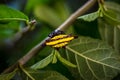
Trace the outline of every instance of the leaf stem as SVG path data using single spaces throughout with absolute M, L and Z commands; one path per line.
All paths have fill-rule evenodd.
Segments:
M 24 66 L 20 65 L 19 65 L 20 69 L 32 80 L 36 80 L 22 67 Z
M 63 30 L 63 31 L 67 29 L 69 26 L 70 28 L 70 26 L 79 16 L 83 14 L 95 4 L 97 0 L 88 0 L 88 2 L 87 2 L 80 8 L 69 17 L 64 23 L 59 26 L 56 30 Z M 35 55 L 43 48 L 45 47 L 45 44 L 46 40 L 50 39 L 50 37 L 46 37 L 44 40 L 34 47 L 24 56 L 20 59 L 18 60 L 18 64 L 24 65 L 26 63 Z M 13 68 L 9 69 L 7 69 L 9 70 L 5 72 L 10 72 L 8 71 L 12 69 Z

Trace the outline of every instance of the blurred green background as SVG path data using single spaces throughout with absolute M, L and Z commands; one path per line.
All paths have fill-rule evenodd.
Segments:
M 21 30 L 27 25 L 23 22 L 16 24 L 17 28 L 13 28 L 12 24 L 10 27 L 9 27 L 4 24 L 5 23 L 0 23 L 0 72 L 1 72 L 10 65 L 14 63 L 25 54 L 33 47 L 43 40 L 49 33 L 55 29 L 64 22 L 67 18 L 87 1 L 88 0 L 0 0 L 0 4 L 3 4 L 11 7 L 12 8 L 22 11 L 23 13 L 29 17 L 29 20 L 33 20 L 36 19 L 37 21 L 37 23 L 33 30 L 24 35 L 23 36 L 20 40 L 14 41 L 14 35 Z M 96 20 L 92 22 L 87 22 L 80 20 L 76 20 L 71 27 L 64 33 L 72 33 L 78 35 L 87 36 L 95 38 L 101 39 L 98 29 L 98 24 L 97 20 Z M 49 47 L 47 47 L 41 51 L 40 54 L 37 55 L 37 59 L 36 57 L 34 57 L 27 63 L 27 67 L 28 66 L 35 63 L 37 61 L 44 58 L 47 55 L 51 52 L 51 48 Z M 51 65 L 54 68 L 56 68 L 56 70 L 60 72 L 60 68 L 64 70 L 66 72 L 68 72 L 66 68 L 64 68 L 58 63 L 59 64 Z M 98 9 L 98 4 L 96 4 L 96 5 L 84 14 L 86 14 L 95 11 Z M 114 0 L 114 3 L 115 2 L 120 3 L 120 0 Z M 56 65 L 60 65 L 59 68 L 58 68 L 55 67 Z M 109 1 L 113 1 L 113 0 L 107 0 Z M 70 76 L 66 75 L 67 76 L 69 77 Z M 5 26 L 7 27 L 4 27 Z M 42 53 L 44 54 L 41 54 Z

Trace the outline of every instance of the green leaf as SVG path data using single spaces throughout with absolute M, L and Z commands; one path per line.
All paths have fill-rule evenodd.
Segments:
M 108 11 L 104 12 L 104 17 L 106 21 L 113 25 L 120 25 L 120 20 L 118 18 L 117 20 L 116 12 L 115 12 L 111 10 L 106 10 Z
M 110 46 L 103 42 L 99 40 L 94 39 L 85 37 L 79 37 L 79 38 L 72 41 L 66 48 L 67 51 L 69 55 L 74 54 L 75 59 L 75 63 L 77 63 L 78 72 L 81 77 L 86 80 L 110 80 L 115 77 L 118 73 L 119 71 L 120 73 L 120 62 L 119 55 L 115 53 L 115 52 Z M 75 73 L 77 73 L 76 71 Z
M 8 7 L 9 6 L 1 5 L 0 6 L 0 12 L 1 10 L 0 15 L 0 31 L 1 29 L 0 34 L 0 42 L 3 43 L 5 39 L 10 39 L 17 31 L 18 33 L 20 26 L 19 28 L 20 22 L 21 21 L 25 21 L 27 24 L 29 20 L 28 21 L 28 17 L 21 12 Z
M 66 77 L 55 71 L 42 71 L 32 70 L 27 71 L 36 79 L 34 80 L 68 80 Z
M 7 24 L 0 24 L 0 38 L 2 39 L 9 38 L 15 34 L 13 33 L 16 33 L 19 29 L 19 23 L 15 21 L 12 21 Z
M 29 0 L 27 3 L 26 7 L 25 8 L 25 12 L 30 13 L 32 13 L 30 11 L 37 5 L 43 5 L 51 2 L 51 0 Z
M 120 12 L 120 5 L 116 3 L 112 2 L 105 2 L 105 5 L 107 9 L 104 11 L 103 10 L 104 18 L 107 22 L 108 22 L 113 25 L 120 25 L 120 14 L 119 16 Z
M 27 70 L 21 65 L 19 65 L 19 67 L 22 71 L 23 72 L 27 75 L 25 76 L 28 76 L 31 80 L 35 80 L 33 76 L 31 76 Z
M 9 6 L 1 5 L 0 6 L 0 12 L 1 10 L 0 15 L 0 23 L 7 23 L 7 22 L 15 20 L 16 21 L 25 21 L 27 24 L 29 20 L 28 17 L 21 12 L 8 7 Z
M 58 0 L 60 1 L 56 1 L 55 6 L 52 8 L 56 8 L 54 9 L 55 11 L 58 15 L 61 20 L 64 21 L 70 16 L 70 10 L 69 10 L 67 5 L 66 5 L 64 0 Z
M 53 53 L 51 53 L 51 54 L 42 60 L 38 62 L 32 66 L 30 67 L 33 69 L 40 69 L 45 67 L 52 61 L 53 57 Z
M 0 76 L 0 80 L 10 80 L 14 77 L 16 73 L 16 68 L 14 71 L 7 74 L 1 74 Z
M 82 20 L 90 22 L 93 21 L 99 17 L 99 11 L 98 11 L 88 14 L 78 17 L 78 19 L 82 19 Z
M 109 44 L 109 45 L 113 45 L 114 41 L 114 27 L 116 27 L 109 24 L 107 22 L 106 23 L 104 19 L 98 19 L 98 24 L 99 30 L 102 40 L 103 40 Z
M 113 37 L 114 44 L 113 45 L 116 51 L 116 52 L 120 54 L 120 25 L 116 26 L 118 27 L 114 27 L 114 39 Z
M 18 21 L 11 21 L 7 23 L 1 23 L 0 21 L 0 29 L 9 29 L 18 30 L 19 28 L 20 22 Z
M 59 60 L 64 64 L 68 66 L 73 67 L 74 67 L 75 69 L 76 65 L 68 61 L 62 57 L 61 57 L 60 53 L 56 50 L 55 51 L 56 55 Z
M 53 64 L 57 62 L 57 55 L 58 54 L 54 53 L 52 61 Z
M 61 18 L 60 20 L 59 17 L 55 11 L 53 11 L 55 10 L 46 5 L 39 5 L 41 6 L 36 6 L 35 11 L 34 9 L 34 14 L 38 19 L 43 21 L 51 25 L 55 28 L 61 24 L 62 22 Z M 47 16 L 44 16 L 45 15 Z
M 10 29 L 5 29 L 7 30 L 1 30 L 0 33 L 0 38 L 3 39 L 1 38 L 5 39 L 7 37 L 11 37 L 9 36 L 13 35 L 14 31 Z
M 104 23 L 106 22 L 102 19 L 98 19 L 98 24 L 99 30 L 102 40 L 103 40 L 113 47 L 114 47 L 114 48 L 117 53 L 120 53 L 120 48 L 119 50 L 120 46 L 120 36 L 119 38 L 120 32 L 120 28 L 119 27 L 120 25 L 115 26 L 114 24 L 114 26 L 107 23 Z
M 116 3 L 112 2 L 107 2 L 109 1 L 105 2 L 105 5 L 106 9 L 104 10 L 107 10 L 102 13 L 104 13 L 104 17 L 103 18 L 99 18 L 98 21 L 99 30 L 101 35 L 102 39 L 108 43 L 110 45 L 116 49 L 114 50 L 118 53 L 120 53 L 120 48 L 119 50 L 120 44 L 120 38 L 119 40 L 120 36 L 119 38 L 120 32 L 120 27 L 119 29 L 120 21 L 120 14 L 119 16 L 120 12 L 120 5 Z
M 110 1 L 105 1 L 105 6 L 109 9 L 111 9 L 120 13 L 120 5 L 117 3 Z

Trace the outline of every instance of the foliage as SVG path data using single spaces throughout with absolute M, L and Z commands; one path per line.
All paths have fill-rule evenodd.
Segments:
M 0 75 L 0 80 L 8 80 L 13 79 L 17 80 L 19 78 L 25 80 L 30 80 L 28 79 L 35 80 L 113 80 L 116 76 L 120 74 L 120 36 L 119 38 L 120 32 L 120 5 L 114 2 L 110 2 L 106 1 L 102 3 L 98 0 L 98 10 L 78 17 L 72 26 L 69 26 L 72 28 L 67 29 L 68 36 L 74 33 L 79 37 L 73 40 L 64 48 L 56 49 L 45 45 L 42 45 L 43 48 L 45 46 L 45 48 L 41 50 L 37 56 L 32 56 L 32 59 L 27 63 L 24 66 L 20 64 L 9 73 Z M 61 0 L 57 1 L 53 0 L 29 0 L 24 8 L 24 13 L 21 11 L 16 10 L 5 5 L 0 5 L 0 47 L 4 47 L 0 49 L 0 50 L 2 54 L 1 55 L 5 53 L 5 64 L 6 62 L 8 67 L 9 65 L 15 63 L 16 63 L 17 59 L 19 64 L 19 58 L 23 57 L 23 55 L 26 55 L 28 51 L 29 51 L 46 37 L 47 37 L 50 32 L 58 27 L 62 22 L 66 20 L 70 14 L 70 9 L 67 9 L 71 6 L 66 4 L 65 0 Z M 28 18 L 33 18 L 33 15 L 37 21 L 37 25 L 35 27 L 35 22 L 33 22 Z M 89 34 L 85 33 L 84 30 L 89 32 Z M 11 41 L 8 43 L 4 43 L 8 40 Z M 95 28 L 91 26 L 95 26 L 97 28 Z M 91 36 L 92 32 L 94 36 Z M 94 39 L 93 37 L 97 38 L 98 39 Z M 11 46 L 12 42 L 14 45 Z M 23 26 L 28 26 L 26 27 Z M 82 32 L 79 31 L 84 31 Z M 85 35 L 82 34 L 87 34 Z
M 117 74 L 120 70 L 120 66 L 119 57 L 118 57 L 119 55 L 114 52 L 114 50 L 103 42 L 102 41 L 89 38 L 83 37 L 79 37 L 79 38 L 75 40 L 67 47 L 66 51 L 68 55 L 67 57 L 70 59 L 71 59 L 70 56 L 72 54 L 74 54 L 74 58 L 76 58 L 74 60 L 77 65 L 78 72 L 81 77 L 86 80 L 90 79 L 91 80 L 111 80 L 114 76 L 118 75 Z
M 13 78 L 17 71 L 17 69 L 12 72 L 7 74 L 1 74 L 0 76 L 0 80 L 9 80 Z
M 1 28 L 0 35 L 1 39 L 0 40 L 1 41 L 0 44 L 3 40 L 3 39 L 13 36 L 14 33 L 18 31 L 19 31 L 19 27 L 18 27 L 20 23 L 20 21 L 25 21 L 27 24 L 29 20 L 28 17 L 21 12 L 8 7 L 4 5 L 0 5 L 0 12 L 1 10 L 0 15 L 0 27 L 1 25 L 0 30 Z

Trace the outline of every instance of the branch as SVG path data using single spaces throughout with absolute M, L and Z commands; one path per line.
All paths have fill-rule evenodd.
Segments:
M 24 28 L 19 32 L 17 33 L 13 39 L 13 43 L 19 42 L 19 40 L 21 40 L 25 34 L 26 34 L 31 31 L 31 29 L 34 25 L 35 27 L 36 20 L 33 20 L 29 22 L 28 26 Z
M 86 5 L 84 5 L 71 15 L 63 24 L 59 26 L 56 30 L 62 30 L 63 31 L 69 27 L 78 17 L 84 13 L 94 5 L 97 0 L 90 0 L 86 3 L 84 4 Z M 50 39 L 50 37 L 46 37 L 43 41 L 34 47 L 24 56 L 22 58 L 18 60 L 18 64 L 23 65 L 27 62 L 35 55 L 43 48 L 45 47 L 44 44 L 45 46 L 45 41 L 49 39 Z M 3 72 L 6 73 L 7 73 L 13 70 L 15 66 L 11 67 L 10 67 Z
M 16 33 L 10 41 L 6 43 L 7 46 L 14 47 L 24 36 L 26 34 L 31 31 L 31 28 L 35 26 L 36 20 L 31 20 L 33 21 L 30 21 L 28 25 L 24 28 Z

